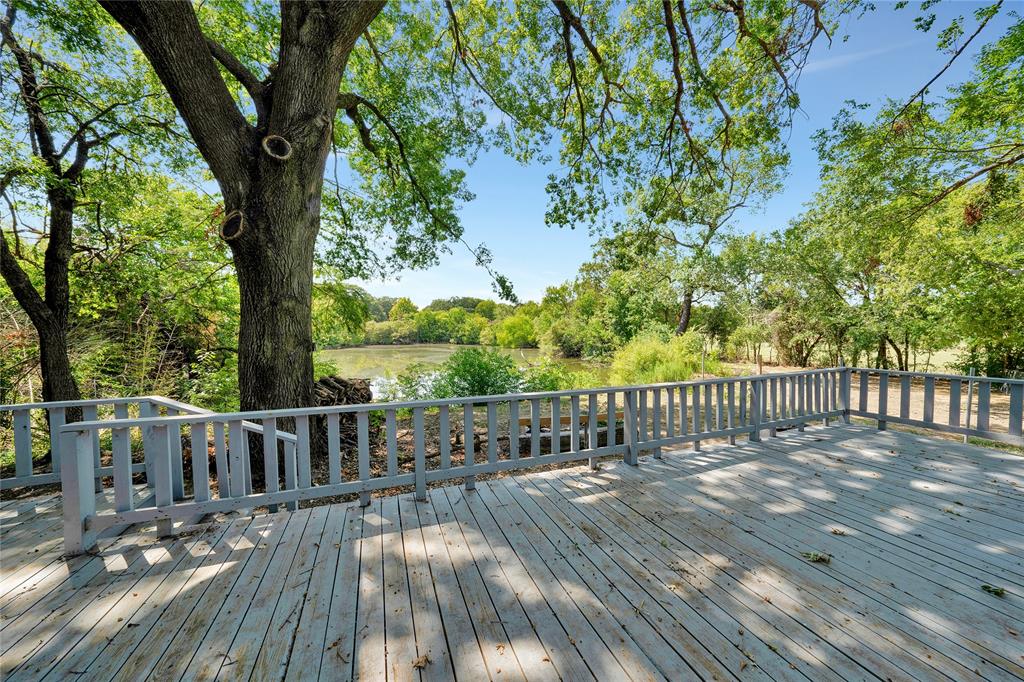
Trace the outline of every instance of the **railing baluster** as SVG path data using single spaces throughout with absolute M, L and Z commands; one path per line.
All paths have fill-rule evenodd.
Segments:
M 519 450 L 520 444 L 521 426 L 519 422 L 519 400 L 511 400 L 509 403 L 509 457 L 514 460 L 519 460 Z
M 175 422 L 168 425 L 169 442 L 172 472 L 172 485 L 174 500 L 184 500 L 184 485 L 183 452 L 180 424 Z M 179 410 L 168 407 L 166 416 L 175 416 L 180 414 Z
M 561 401 L 560 397 L 555 397 L 551 399 L 551 427 L 550 448 L 551 454 L 560 454 L 561 450 Z
M 414 450 L 415 482 L 415 499 L 422 501 L 427 499 L 426 484 L 425 439 L 424 408 L 416 407 L 413 412 Z M 496 423 L 494 429 L 489 428 L 489 440 L 496 441 Z M 488 403 L 489 409 L 494 403 Z M 496 461 L 496 448 L 494 457 Z
M 665 414 L 666 414 L 666 432 L 667 437 L 671 438 L 676 436 L 675 419 L 675 403 L 674 399 L 675 393 L 674 388 L 671 387 L 666 390 L 666 398 L 667 402 Z M 613 414 L 613 410 L 610 406 L 609 412 Z
M 863 412 L 867 412 L 868 407 L 869 375 L 867 371 L 861 371 L 858 373 L 859 379 L 858 387 L 859 393 L 859 411 Z
M 275 418 L 267 418 L 262 420 L 263 432 L 263 449 L 265 480 L 265 490 L 269 493 L 278 492 L 280 488 L 280 480 L 278 461 L 278 438 Z M 276 511 L 276 505 L 274 505 L 271 511 Z
M 705 431 L 709 432 L 713 430 L 713 414 L 712 391 L 711 384 L 704 384 L 704 403 Z
M 193 497 L 196 502 L 205 502 L 210 500 L 210 488 L 207 422 L 191 423 L 190 430 L 190 443 L 192 467 L 193 491 Z M 128 478 L 130 482 L 131 459 L 130 448 L 127 454 Z M 115 486 L 116 482 L 117 467 L 115 463 Z M 276 473 L 276 448 L 274 461 Z
M 290 440 L 286 440 L 283 444 L 285 468 L 285 490 L 297 490 L 296 477 L 296 472 L 297 468 L 296 461 L 296 443 Z M 299 503 L 297 499 L 286 503 L 286 508 L 291 511 L 296 511 L 299 507 Z
M 878 419 L 877 420 L 877 429 L 884 431 L 887 427 L 887 422 L 884 417 L 887 416 L 888 394 L 888 373 L 883 371 L 879 375 Z
M 679 396 L 679 413 L 680 435 L 687 435 L 689 432 L 687 390 L 686 385 L 678 386 Z
M 1024 384 L 1010 384 L 1010 393 L 1009 420 L 1008 432 L 1010 436 L 1022 436 L 1022 419 L 1024 419 Z
M 724 427 L 725 422 L 724 405 L 724 383 L 716 383 L 716 403 L 717 407 L 716 414 L 716 428 L 721 431 Z
M 736 389 L 736 382 L 730 380 L 727 386 L 727 423 L 730 430 L 736 428 L 735 387 Z M 735 445 L 737 437 L 733 434 L 729 436 L 729 444 Z
M 167 425 L 163 424 L 158 424 L 153 427 L 153 443 L 154 447 L 153 460 L 155 506 L 159 509 L 165 509 L 173 505 L 172 475 L 170 435 Z M 159 519 L 156 524 L 158 535 L 162 537 L 171 535 L 173 531 L 172 519 Z M 232 427 L 236 422 L 232 422 Z M 241 422 L 237 422 L 240 427 Z
M 768 389 L 768 399 L 769 405 L 766 406 L 769 413 L 769 418 L 773 421 L 778 418 L 778 401 L 777 397 L 779 390 L 778 380 L 775 376 L 766 381 L 766 386 Z M 773 425 L 769 430 L 770 437 L 777 437 L 777 428 Z
M 639 431 L 638 444 L 646 443 L 649 439 L 648 434 L 648 419 L 649 419 L 647 402 L 648 402 L 647 389 L 641 389 L 637 391 L 638 395 L 638 420 Z
M 132 510 L 134 506 L 132 479 L 132 470 L 130 432 L 129 427 L 111 429 L 112 460 L 114 473 L 115 510 L 119 512 Z
M 396 409 L 388 409 L 385 413 L 386 446 L 387 452 L 387 476 L 395 476 L 398 474 L 397 419 Z
M 488 462 L 492 464 L 497 462 L 498 455 L 497 438 L 498 434 L 497 423 L 497 406 L 495 402 L 488 402 L 486 407 L 487 415 L 487 454 Z
M 474 441 L 473 412 L 473 404 L 468 402 L 464 404 L 463 446 L 464 444 L 464 466 L 471 467 L 474 463 L 474 452 L 475 448 Z M 465 476 L 464 485 L 467 490 L 475 489 L 475 475 Z
M 442 469 L 448 469 L 451 465 L 451 435 L 449 405 L 442 405 L 439 409 L 439 428 L 440 450 L 440 463 Z
M 701 424 L 700 403 L 700 387 L 696 385 L 692 387 L 692 406 L 693 410 L 692 419 L 693 433 L 696 435 L 702 432 Z M 694 451 L 700 451 L 700 440 L 698 439 L 693 441 L 693 447 Z
M 358 476 L 361 484 L 367 484 L 370 480 L 370 455 L 369 432 L 369 412 L 361 411 L 356 413 L 357 427 Z M 366 508 L 370 503 L 370 492 L 363 489 L 360 493 L 360 505 Z
M 570 397 L 570 448 L 572 452 L 579 452 L 581 449 L 580 445 L 581 417 L 580 398 L 577 394 Z M 592 467 L 594 462 L 591 457 L 590 463 Z
M 59 473 L 61 465 L 61 428 L 66 424 L 66 415 L 65 408 L 59 407 L 49 409 L 49 424 L 51 459 L 51 466 L 54 473 Z M 90 462 L 92 462 L 92 458 L 90 453 Z M 91 434 L 89 440 L 91 446 Z
M 225 426 L 223 422 L 213 422 L 215 456 L 217 473 L 218 491 L 218 497 L 223 499 L 232 497 L 225 439 Z M 149 472 L 147 468 L 147 477 Z M 148 480 L 146 484 L 150 484 Z
M 599 446 L 598 429 L 599 413 L 598 398 L 597 393 L 588 394 L 588 442 L 587 444 L 589 449 L 595 449 Z
M 541 417 L 541 407 L 539 399 L 531 399 L 530 403 L 531 407 L 531 436 L 530 457 L 536 457 L 540 455 Z
M 302 415 L 295 418 L 296 436 L 297 441 L 298 477 L 298 484 L 300 488 L 308 488 L 312 486 L 311 473 L 311 450 L 309 420 L 308 415 Z
M 749 441 L 754 442 L 759 442 L 761 438 L 760 432 L 763 412 L 762 401 L 763 381 L 759 379 L 755 379 L 750 382 L 751 391 L 750 402 L 751 431 L 749 437 Z
M 341 464 L 340 441 L 340 414 L 335 412 L 327 415 L 327 442 L 329 473 L 329 480 L 330 484 L 337 484 L 341 483 Z
M 949 383 L 949 400 L 948 425 L 956 427 L 960 426 L 961 410 L 961 400 L 962 382 L 958 379 L 952 379 Z
M 624 456 L 625 464 L 634 466 L 638 465 L 637 439 L 637 392 L 634 390 L 626 390 L 624 393 L 624 415 L 625 419 L 624 430 L 624 442 L 626 449 Z
M 988 378 L 978 380 L 977 399 L 977 407 L 976 430 L 984 432 L 989 430 L 990 395 L 991 391 L 991 382 Z
M 617 441 L 617 412 L 615 392 L 610 390 L 606 397 L 606 408 L 609 416 L 607 429 L 606 442 L 607 446 L 614 446 Z
M 923 421 L 930 423 L 934 422 L 934 408 L 935 380 L 933 377 L 925 377 L 924 394 L 923 417 Z
M 33 462 L 32 443 L 30 425 L 30 412 L 26 409 L 14 411 L 14 418 L 13 422 L 15 451 L 15 473 L 18 478 L 33 475 Z
M 911 387 L 911 377 L 908 375 L 900 375 L 900 409 L 899 416 L 903 419 L 908 419 L 910 411 Z
M 658 440 L 662 437 L 661 428 L 661 389 L 653 389 L 653 423 L 652 430 L 653 440 Z M 662 455 L 661 447 L 656 447 L 653 454 L 656 459 L 660 459 Z
M 101 466 L 101 460 L 99 436 L 98 430 L 91 430 L 94 472 L 94 489 L 96 493 L 102 492 L 102 479 L 98 476 L 98 471 Z M 87 405 L 82 407 L 82 421 L 89 422 L 98 421 L 98 413 L 97 406 L 93 405 Z
M 246 494 L 245 475 L 245 461 L 246 453 L 243 441 L 245 437 L 241 420 L 231 420 L 229 424 L 229 446 L 228 450 L 230 459 L 229 466 L 231 473 L 231 497 L 239 497 Z

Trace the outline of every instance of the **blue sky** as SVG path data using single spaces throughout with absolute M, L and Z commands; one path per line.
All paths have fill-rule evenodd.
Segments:
M 760 213 L 738 216 L 734 226 L 740 232 L 765 232 L 785 226 L 811 197 L 818 184 L 818 162 L 811 138 L 815 131 L 827 126 L 847 99 L 876 104 L 888 96 L 902 99 L 910 96 L 944 65 L 949 56 L 935 49 L 935 31 L 947 25 L 951 18 L 964 14 L 968 33 L 976 26 L 971 12 L 981 4 L 972 2 L 945 2 L 931 9 L 940 16 L 932 32 L 925 34 L 913 28 L 917 3 L 897 12 L 891 4 L 880 2 L 876 11 L 847 22 L 830 47 L 825 40 L 816 45 L 800 82 L 802 110 L 796 114 L 789 142 L 792 163 L 783 191 L 771 199 Z M 549 169 L 541 165 L 521 166 L 499 152 L 483 153 L 468 174 L 468 185 L 477 197 L 460 211 L 469 243 L 485 242 L 494 254 L 494 269 L 510 278 L 521 300 L 539 299 L 547 286 L 572 278 L 580 264 L 589 258 L 593 239 L 586 229 L 570 230 L 545 226 L 544 217 L 547 199 L 544 189 Z M 464 250 L 458 249 L 442 257 L 440 265 L 425 271 L 404 271 L 399 278 L 359 282 L 374 295 L 407 296 L 420 306 L 436 298 L 464 295 L 493 297 L 489 277 Z M 943 88 L 968 75 L 975 48 L 1001 34 L 1011 22 L 1005 12 L 994 20 L 934 87 Z M 1024 9 L 1024 3 L 1013 1 L 1006 4 L 1017 10 Z

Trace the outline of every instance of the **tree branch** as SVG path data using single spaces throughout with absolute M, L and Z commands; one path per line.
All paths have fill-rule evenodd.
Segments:
M 909 99 L 891 121 L 890 126 L 894 126 L 902 117 L 913 103 L 917 99 L 922 97 L 929 87 L 939 79 L 952 65 L 956 60 L 965 50 L 975 38 L 985 27 L 991 18 L 997 13 L 1004 0 L 998 0 L 995 5 L 993 11 L 989 14 L 981 21 L 976 29 L 968 38 L 953 54 L 944 66 L 923 86 Z
M 253 101 L 257 116 L 258 126 L 265 121 L 266 109 L 264 98 L 266 87 L 264 83 L 243 64 L 231 52 L 211 38 L 206 37 L 206 42 L 212 55 L 243 87 L 248 93 Z
M 158 0 L 100 0 L 101 5 L 134 39 L 147 57 L 185 122 L 193 139 L 217 180 L 228 203 L 238 203 L 245 184 L 244 153 L 249 141 L 250 127 L 236 105 L 219 71 L 191 4 L 186 2 L 165 2 Z

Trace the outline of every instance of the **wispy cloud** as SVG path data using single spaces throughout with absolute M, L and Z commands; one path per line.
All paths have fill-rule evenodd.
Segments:
M 885 54 L 901 50 L 916 44 L 921 41 L 909 41 L 866 50 L 819 59 L 809 62 L 803 69 L 803 74 L 818 73 L 838 69 Z

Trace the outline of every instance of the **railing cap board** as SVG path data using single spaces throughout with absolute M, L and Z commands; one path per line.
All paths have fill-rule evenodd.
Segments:
M 114 405 L 132 404 L 137 402 L 152 401 L 156 402 L 161 401 L 176 402 L 159 396 L 137 396 L 133 397 L 107 398 L 66 401 L 22 403 L 0 405 L 0 411 L 13 411 L 29 409 L 49 409 Z
M 716 378 L 694 381 L 589 388 L 558 391 L 472 396 L 458 398 L 311 407 L 228 413 L 203 412 L 199 414 L 98 421 L 75 422 L 62 428 L 62 432 L 75 432 L 113 427 L 115 420 L 119 428 L 179 423 L 188 424 L 206 422 L 226 423 L 240 420 L 254 422 L 275 418 L 287 418 L 303 416 L 358 413 L 403 409 L 428 408 L 447 406 L 467 405 L 606 394 L 610 392 L 620 392 L 703 386 L 744 382 L 755 383 L 769 378 L 807 376 L 843 371 L 839 368 L 826 368 L 775 374 Z
M 913 378 L 928 378 L 949 380 L 972 381 L 976 383 L 994 383 L 1024 385 L 1024 379 L 1017 379 L 977 375 L 962 375 L 894 370 L 875 368 L 849 367 L 847 371 L 883 374 L 890 376 L 909 376 Z

